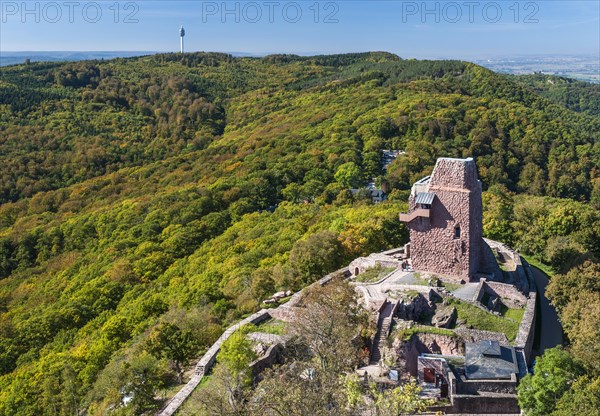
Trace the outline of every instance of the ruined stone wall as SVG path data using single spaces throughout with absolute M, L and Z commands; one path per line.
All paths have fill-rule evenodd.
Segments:
M 276 364 L 279 364 L 283 362 L 283 352 L 284 348 L 283 345 L 278 343 L 273 345 L 269 347 L 264 355 L 251 363 L 249 366 L 251 370 L 253 378 L 256 378 L 260 373 L 266 369 L 271 367 Z
M 210 370 L 216 361 L 216 357 L 222 344 L 239 328 L 249 323 L 257 324 L 271 317 L 268 310 L 262 309 L 227 329 L 203 356 L 196 365 L 195 373 L 188 382 L 166 405 L 158 414 L 160 416 L 170 416 L 176 413 L 178 409 L 194 390 L 198 385 L 202 379 Z
M 422 293 L 410 299 L 402 299 L 396 302 L 396 311 L 395 309 L 393 316 L 397 316 L 399 318 L 404 320 L 417 321 L 420 319 L 423 314 L 430 313 L 433 311 L 427 299 Z
M 491 248 L 489 244 L 489 240 L 484 238 L 483 243 L 481 256 L 480 267 L 479 271 L 488 275 L 486 277 L 488 280 L 503 281 L 504 275 L 498 265 L 497 261 Z
M 535 333 L 536 310 L 537 294 L 537 288 L 529 265 L 525 262 L 523 262 L 523 268 L 529 280 L 529 293 L 525 308 L 525 310 L 514 344 L 515 348 L 519 348 L 523 350 L 527 364 L 530 363 Z
M 452 356 L 453 355 L 464 355 L 464 345 L 460 339 L 451 336 L 432 334 L 418 334 L 412 336 L 408 343 L 397 339 L 394 340 L 391 353 L 397 357 L 397 361 L 404 361 L 406 369 L 412 376 L 418 377 L 418 358 L 423 353 L 439 354 Z
M 505 284 L 496 282 L 486 281 L 483 286 L 485 292 L 491 295 L 495 295 L 500 297 L 505 305 L 512 308 L 522 308 L 527 303 L 527 298 L 514 285 L 510 284 Z
M 400 266 L 401 262 L 394 258 L 390 256 L 383 253 L 373 253 L 366 257 L 360 257 L 352 261 L 348 267 L 348 270 L 355 276 L 359 274 L 364 272 L 365 270 L 379 266 L 386 268 L 392 267 L 396 268 Z

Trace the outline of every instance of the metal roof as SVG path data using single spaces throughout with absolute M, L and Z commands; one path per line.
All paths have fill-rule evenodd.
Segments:
M 419 204 L 424 204 L 431 205 L 435 196 L 435 194 L 434 193 L 424 192 L 419 192 L 417 195 L 416 200 L 415 202 Z
M 501 354 L 500 345 L 498 341 L 489 340 L 485 340 L 480 342 L 482 355 L 483 354 L 489 356 L 500 356 Z
M 518 374 L 519 372 L 514 348 L 499 345 L 496 341 L 481 341 L 478 343 L 465 343 L 465 374 L 468 379 L 510 379 L 512 374 Z

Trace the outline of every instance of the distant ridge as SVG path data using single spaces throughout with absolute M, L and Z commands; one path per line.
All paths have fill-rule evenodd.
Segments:
M 4 66 L 24 63 L 28 59 L 32 62 L 48 61 L 52 62 L 71 61 L 76 61 L 96 59 L 111 59 L 120 57 L 124 58 L 154 54 L 158 52 L 150 51 L 18 51 L 16 52 L 4 52 L 0 53 L 0 66 Z
M 152 55 L 160 53 L 167 53 L 170 51 L 16 51 L 12 52 L 0 52 L 0 66 L 4 66 L 22 64 L 28 59 L 32 62 L 57 62 L 76 61 L 100 59 L 128 58 L 137 56 Z M 225 52 L 236 57 L 261 57 L 268 54 L 257 54 L 241 52 Z

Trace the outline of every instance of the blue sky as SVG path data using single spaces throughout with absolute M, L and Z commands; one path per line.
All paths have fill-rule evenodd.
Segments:
M 403 57 L 430 58 L 449 57 L 469 59 L 513 55 L 565 54 L 600 54 L 600 1 L 554 1 L 550 0 L 528 1 L 501 0 L 493 1 L 373 1 L 341 0 L 335 1 L 295 0 L 218 1 L 98 0 L 14 1 L 0 0 L 0 51 L 175 51 L 179 49 L 178 28 L 183 24 L 187 32 L 185 42 L 187 51 L 213 51 L 263 53 L 283 52 L 302 54 L 382 50 L 393 52 Z

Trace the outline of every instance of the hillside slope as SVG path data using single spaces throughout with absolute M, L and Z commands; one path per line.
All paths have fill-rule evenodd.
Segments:
M 489 198 L 503 203 L 510 191 L 540 196 L 532 203 L 518 205 L 539 220 L 539 234 L 525 232 L 528 215 L 518 214 L 514 224 L 496 204 L 490 204 L 491 220 L 485 229 L 494 237 L 505 232 L 532 254 L 543 256 L 549 237 L 571 238 L 578 254 L 597 253 L 598 215 L 590 203 L 600 203 L 600 118 L 557 105 L 510 79 L 471 64 L 453 61 L 407 61 L 385 52 L 314 57 L 272 56 L 261 59 L 212 54 L 160 55 L 136 58 L 60 64 L 40 63 L 0 69 L 0 388 L 0 415 L 103 413 L 111 409 L 137 414 L 151 410 L 177 380 L 178 370 L 210 344 L 231 321 L 258 308 L 262 299 L 277 289 L 296 289 L 358 256 L 406 242 L 406 230 L 396 221 L 411 183 L 429 172 L 438 156 L 476 157 L 483 184 L 494 189 Z M 364 183 L 368 177 L 389 183 L 391 201 L 374 206 L 364 199 L 353 200 L 346 188 Z M 383 171 L 381 149 L 401 149 L 407 151 Z M 124 407 L 124 397 L 136 398 Z

